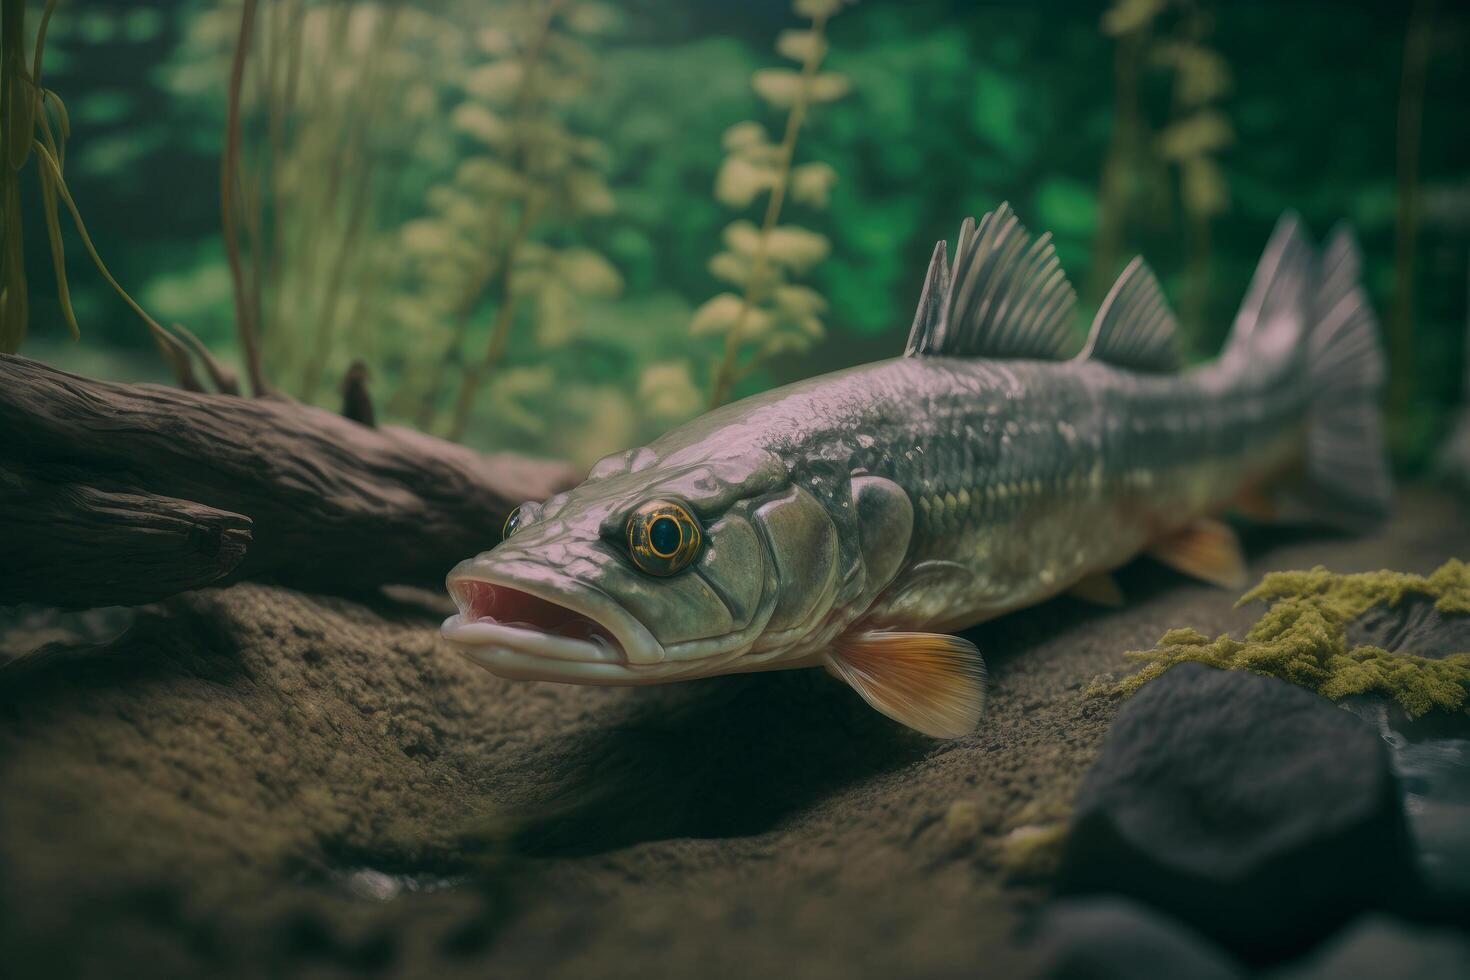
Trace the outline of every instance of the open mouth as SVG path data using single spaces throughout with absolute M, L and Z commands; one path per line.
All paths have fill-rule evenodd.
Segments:
M 612 629 L 578 610 L 513 587 L 472 579 L 461 579 L 450 583 L 450 593 L 460 611 L 443 625 L 444 637 L 469 646 L 495 648 L 510 654 L 528 655 L 578 663 L 626 663 L 627 657 L 623 643 Z

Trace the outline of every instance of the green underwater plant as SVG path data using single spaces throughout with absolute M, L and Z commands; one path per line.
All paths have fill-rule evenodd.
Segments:
M 722 237 L 726 248 L 710 259 L 709 272 L 741 290 L 717 294 L 694 311 L 690 330 L 696 336 L 723 334 L 725 350 L 713 373 L 709 404 L 713 408 L 727 401 L 734 385 L 776 355 L 804 349 L 823 336 L 827 301 L 815 289 L 792 281 L 826 258 L 831 245 L 823 235 L 795 225 L 778 223 L 786 197 L 815 208 L 825 207 L 837 174 L 830 165 L 818 161 L 794 165 L 795 146 L 811 105 L 834 101 L 848 93 L 851 84 L 844 74 L 819 70 L 827 52 L 826 30 L 829 19 L 840 11 L 844 0 L 795 0 L 793 11 L 811 21 L 806 30 L 786 30 L 777 39 L 776 50 L 801 68 L 759 69 L 751 79 L 755 91 L 769 106 L 787 111 L 782 141 L 773 144 L 761 123 L 746 120 L 728 128 L 722 141 L 727 154 L 716 179 L 715 195 L 723 204 L 736 208 L 750 207 L 763 193 L 767 200 L 760 226 L 741 218 L 725 227 Z M 754 350 L 742 359 L 742 349 L 753 342 Z
M 1178 170 L 1180 199 L 1186 222 L 1186 287 L 1180 309 L 1182 321 L 1197 331 L 1204 320 L 1209 286 L 1212 220 L 1229 208 L 1229 187 L 1216 155 L 1235 141 L 1230 121 L 1217 104 L 1230 90 L 1232 82 L 1229 66 L 1223 56 L 1208 43 L 1213 30 L 1213 16 L 1198 2 L 1183 2 L 1173 37 L 1160 43 L 1154 52 L 1155 62 L 1168 68 L 1173 74 L 1171 119 L 1156 137 L 1157 153 Z
M 0 163 L 0 352 L 14 353 L 25 339 L 29 318 L 29 299 L 23 241 L 21 176 L 28 161 L 34 159 L 61 311 L 73 338 L 81 336 L 67 282 L 59 206 L 64 205 L 90 258 L 104 279 L 144 322 L 167 359 L 173 362 L 182 375 L 188 374 L 188 357 L 181 342 L 155 322 L 112 276 L 93 243 L 65 179 L 66 144 L 72 130 L 66 108 L 59 96 L 43 85 L 42 73 L 47 31 L 58 0 L 46 0 L 33 42 L 28 42 L 24 0 L 0 1 L 0 152 L 5 157 Z M 25 48 L 33 47 L 29 61 Z
M 487 301 L 494 308 L 482 355 L 472 358 L 462 372 L 446 428 L 450 439 L 463 437 L 479 390 L 505 358 L 521 304 L 532 307 L 537 341 L 543 346 L 563 345 L 572 337 L 579 298 L 617 296 L 623 286 L 621 274 L 601 253 L 582 245 L 553 245 L 547 228 L 565 228 L 584 218 L 611 214 L 616 205 L 601 172 L 606 151 L 601 141 L 573 130 L 567 119 L 568 107 L 585 93 L 595 74 L 596 58 L 578 35 L 603 33 L 616 25 L 616 13 L 603 5 L 554 0 L 510 5 L 495 27 L 482 29 L 476 40 L 486 60 L 470 73 L 464 82 L 464 98 L 451 113 L 453 125 L 475 143 L 475 150 L 458 164 L 451 179 L 429 190 L 433 216 L 405 230 L 428 239 L 443 231 L 446 251 L 427 250 L 433 261 L 455 263 L 440 272 L 451 280 L 453 336 L 437 371 L 461 358 L 472 315 Z M 429 398 L 441 387 L 430 380 Z
M 318 401 L 335 387 L 326 383 L 361 358 L 391 391 L 386 414 L 461 438 L 480 390 L 491 386 L 517 324 L 529 308 L 538 344 L 554 346 L 568 341 L 581 298 L 616 296 L 623 284 L 618 270 L 595 250 L 566 239 L 577 219 L 611 212 L 613 197 L 600 173 L 605 151 L 599 142 L 574 131 L 566 116 L 596 72 L 597 58 L 578 37 L 605 33 L 620 22 L 616 9 L 587 0 L 462 2 L 426 7 L 397 0 L 250 0 L 196 14 L 165 78 L 176 93 L 212 103 L 223 79 L 229 78 L 221 184 L 222 212 L 242 354 L 282 389 L 306 401 Z M 497 408 L 533 388 L 536 375 L 516 377 L 494 399 Z M 484 354 L 475 358 L 466 350 L 483 336 Z
M 1452 559 L 1428 576 L 1385 571 L 1340 575 L 1319 566 L 1308 571 L 1272 572 L 1238 601 L 1237 607 L 1256 600 L 1267 602 L 1269 609 L 1240 642 L 1224 634 L 1212 640 L 1188 627 L 1167 631 L 1154 649 L 1126 654 L 1145 667 L 1114 686 L 1095 686 L 1092 692 L 1127 696 L 1179 663 L 1196 662 L 1223 669 L 1238 669 L 1286 680 L 1335 700 L 1355 694 L 1377 694 L 1395 700 L 1412 718 L 1432 710 L 1464 712 L 1470 689 L 1470 650 L 1435 659 L 1366 645 L 1349 646 L 1346 626 L 1376 605 L 1395 606 L 1411 593 L 1431 597 L 1441 615 L 1470 615 L 1470 564 Z
M 1196 331 L 1204 320 L 1210 274 L 1211 222 L 1229 207 L 1229 188 L 1217 156 L 1235 141 L 1233 127 L 1219 104 L 1233 86 L 1228 61 L 1209 43 L 1214 30 L 1214 16 L 1204 0 L 1115 0 L 1100 21 L 1103 33 L 1116 39 L 1113 126 L 1100 181 L 1097 224 L 1086 296 L 1098 304 L 1114 278 L 1125 241 L 1125 224 L 1135 201 L 1148 190 L 1163 186 L 1163 168 L 1172 167 L 1178 174 L 1178 200 L 1186 223 L 1185 258 L 1187 284 L 1181 305 L 1182 323 Z M 1144 90 L 1150 68 L 1170 73 L 1171 98 L 1166 121 L 1154 126 Z

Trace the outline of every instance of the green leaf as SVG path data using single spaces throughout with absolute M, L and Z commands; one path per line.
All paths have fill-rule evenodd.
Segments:
M 825 259 L 830 252 L 830 243 L 824 235 L 795 226 L 788 225 L 772 228 L 766 236 L 766 250 L 770 258 L 799 274 Z
M 1103 32 L 1110 36 L 1117 37 L 1136 32 L 1148 27 L 1163 10 L 1166 5 L 1166 0 L 1117 0 L 1103 15 L 1101 24 Z
M 1180 161 L 1205 155 L 1229 146 L 1234 141 L 1234 133 L 1228 119 L 1220 112 L 1206 108 L 1169 125 L 1158 136 L 1159 153 L 1166 159 Z
M 790 180 L 790 193 L 793 200 L 813 207 L 824 208 L 828 205 L 831 190 L 838 180 L 838 175 L 835 169 L 823 162 L 818 161 L 805 164 L 793 168 Z
M 795 104 L 801 94 L 802 76 L 798 71 L 784 69 L 763 69 L 754 73 L 751 80 L 753 88 L 760 97 L 775 108 L 789 108 Z
M 484 106 L 474 102 L 465 102 L 455 107 L 450 116 L 450 122 L 456 129 L 469 135 L 489 146 L 499 146 L 509 139 L 511 130 L 509 125 L 497 115 Z
M 751 121 L 744 121 L 727 128 L 722 137 L 722 147 L 731 153 L 770 144 L 765 128 L 757 122 Z
M 516 61 L 499 61 L 482 65 L 470 71 L 464 78 L 464 89 L 471 94 L 490 101 L 497 102 L 508 101 L 518 89 L 523 77 L 523 66 Z
M 569 200 L 578 214 L 589 216 L 605 216 L 616 212 L 616 201 L 611 190 L 600 173 L 588 170 L 577 170 L 568 175 L 566 182 L 566 188 Z
M 761 237 L 759 229 L 751 222 L 743 219 L 728 224 L 722 233 L 722 237 L 727 246 L 736 253 L 746 257 L 754 256 L 759 249 Z
M 1186 160 L 1183 165 L 1181 186 L 1184 203 L 1189 210 L 1198 215 L 1211 216 L 1225 212 L 1229 205 L 1229 189 L 1223 173 L 1218 164 L 1211 157 L 1201 156 Z
M 708 269 L 711 275 L 724 281 L 737 285 L 744 286 L 749 279 L 751 271 L 751 263 L 749 259 L 729 251 L 722 251 L 712 256 L 708 263 Z
M 826 299 L 814 289 L 801 285 L 781 285 L 773 290 L 773 300 L 778 309 L 786 316 L 793 320 L 825 313 L 829 307 Z
M 620 294 L 623 288 L 623 279 L 619 272 L 605 257 L 594 251 L 583 248 L 564 249 L 554 257 L 556 272 L 578 293 L 589 296 L 612 298 Z
M 681 360 L 658 362 L 645 367 L 638 381 L 637 397 L 645 413 L 664 420 L 681 420 L 694 416 L 703 405 L 703 398 L 693 379 L 689 362 Z
M 565 18 L 568 27 L 581 34 L 604 35 L 615 32 L 622 24 L 622 13 L 609 4 L 597 2 L 584 2 L 577 4 L 567 11 Z
M 721 166 L 716 178 L 715 195 L 720 202 L 730 207 L 741 208 L 748 206 L 758 194 L 773 189 L 779 179 L 779 173 L 773 167 L 757 164 L 743 157 L 732 157 L 726 159 Z
M 525 186 L 524 177 L 498 161 L 482 157 L 467 159 L 456 169 L 455 182 L 467 190 L 483 194 L 500 195 L 519 194 Z
M 493 57 L 501 57 L 513 54 L 515 50 L 515 41 L 510 32 L 502 28 L 486 27 L 479 30 L 475 36 L 476 45 L 482 52 Z
M 402 226 L 400 233 L 404 247 L 410 252 L 424 254 L 435 254 L 446 251 L 450 248 L 455 238 L 454 230 L 445 223 L 433 219 L 421 218 L 412 220 Z
M 748 308 L 742 298 L 732 293 L 722 293 L 710 299 L 696 310 L 691 321 L 690 331 L 693 336 L 699 337 L 723 334 L 739 325 L 742 338 L 752 338 L 762 336 L 771 329 L 774 320 L 769 313 L 753 306 Z
M 792 11 L 799 16 L 815 19 L 819 17 L 830 17 L 838 12 L 842 5 L 842 0 L 794 0 Z
M 851 89 L 851 82 L 847 75 L 833 72 L 825 72 L 817 75 L 811 79 L 808 95 L 812 102 L 823 103 L 834 101 L 844 97 Z
M 776 46 L 778 53 L 799 63 L 805 64 L 807 61 L 820 62 L 826 53 L 826 41 L 819 33 L 808 30 L 784 30 L 778 35 Z

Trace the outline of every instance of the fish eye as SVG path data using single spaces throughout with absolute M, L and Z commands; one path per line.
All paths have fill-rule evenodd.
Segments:
M 627 527 L 629 555 L 640 570 L 652 575 L 669 576 L 681 571 L 695 559 L 702 542 L 702 533 L 699 525 L 686 508 L 671 501 L 651 501 L 642 505 L 629 516 Z
M 503 525 L 502 532 L 502 539 L 508 539 L 519 527 L 521 523 L 522 511 L 522 506 L 517 506 L 510 511 Z

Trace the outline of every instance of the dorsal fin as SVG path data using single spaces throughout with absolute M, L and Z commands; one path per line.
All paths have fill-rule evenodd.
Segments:
M 1092 358 L 1140 371 L 1162 373 L 1177 370 L 1184 363 L 1177 340 L 1178 324 L 1153 272 L 1141 257 L 1135 257 L 1124 270 L 1107 295 L 1097 313 L 1081 357 Z
M 927 355 L 1059 359 L 1067 357 L 1069 322 L 1077 294 L 1061 271 L 1049 233 L 1033 239 L 1006 203 L 977 223 L 971 217 L 962 224 L 952 271 L 946 266 L 944 242 L 936 246 L 906 349 L 906 356 Z
M 947 242 L 941 239 L 935 247 L 925 279 L 906 348 L 905 356 L 928 352 L 917 348 L 917 344 L 932 338 L 944 313 L 944 306 L 947 301 L 950 282 L 947 260 Z

